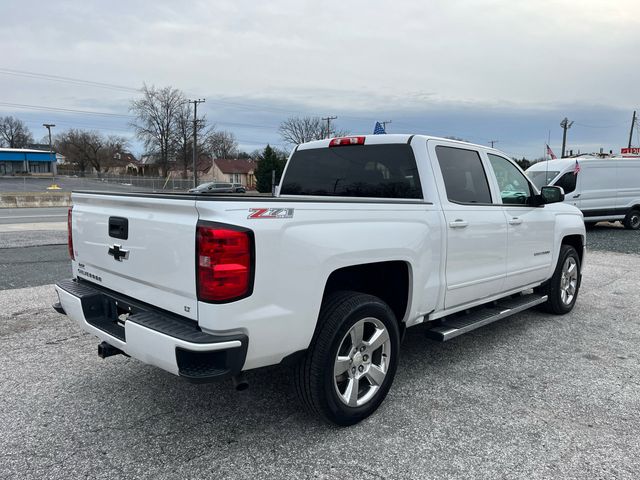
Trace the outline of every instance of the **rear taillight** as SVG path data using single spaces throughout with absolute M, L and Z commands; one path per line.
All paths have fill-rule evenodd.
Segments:
M 364 145 L 365 141 L 365 136 L 352 136 L 350 137 L 339 137 L 331 139 L 330 144 L 329 142 L 329 147 L 343 146 L 356 145 Z
M 197 282 L 198 300 L 215 303 L 220 302 L 227 302 L 245 297 L 252 293 L 253 281 L 253 235 L 251 231 L 217 224 L 202 224 L 197 226 L 196 244 L 197 266 Z
M 75 260 L 74 249 L 73 245 L 72 224 L 72 211 L 73 207 L 71 206 L 68 211 L 68 247 L 69 255 L 72 260 Z

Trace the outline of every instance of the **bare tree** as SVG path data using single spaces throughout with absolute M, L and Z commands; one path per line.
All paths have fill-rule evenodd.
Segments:
M 81 176 L 84 176 L 86 171 L 90 166 L 90 160 L 86 155 L 84 146 L 85 146 L 84 132 L 76 129 L 70 129 L 56 135 L 54 145 L 55 150 L 65 156 L 67 160 L 73 167 L 79 171 Z
M 327 131 L 327 124 L 319 117 L 291 117 L 281 123 L 278 130 L 283 141 L 290 145 L 298 145 L 298 144 L 321 139 L 331 136 L 341 136 L 348 135 L 348 132 L 343 130 L 337 131 L 333 130 L 330 132 Z
M 33 136 L 24 122 L 12 116 L 7 116 L 5 117 L 0 117 L 0 147 L 17 148 L 24 148 L 33 142 Z
M 182 92 L 172 87 L 157 88 L 153 86 L 149 87 L 145 85 L 143 89 L 143 98 L 131 101 L 130 110 L 135 116 L 136 120 L 130 124 L 134 127 L 137 137 L 144 142 L 145 148 L 156 156 L 161 175 L 165 176 L 169 166 L 169 161 L 176 133 L 177 116 L 187 100 Z
M 109 135 L 104 140 L 104 147 L 102 151 L 102 158 L 101 163 L 103 171 L 107 171 L 111 167 L 124 166 L 123 161 L 123 155 L 128 153 L 129 143 L 125 137 L 114 135 Z
M 212 128 L 208 133 L 206 139 L 206 147 L 214 157 L 223 159 L 235 157 L 238 153 L 238 142 L 234 134 L 228 131 L 216 131 Z
M 176 114 L 175 129 L 173 140 L 173 147 L 175 151 L 177 163 L 182 167 L 183 173 L 183 178 L 187 178 L 188 167 L 192 164 L 193 154 L 193 109 L 190 103 L 185 103 L 181 105 Z M 198 118 L 197 125 L 198 136 L 206 126 L 206 117 L 203 115 Z
M 123 153 L 126 147 L 127 143 L 126 139 L 116 136 L 106 137 L 96 131 L 90 131 L 75 129 L 70 129 L 56 136 L 55 143 L 55 149 L 66 157 L 69 163 L 79 170 L 83 177 L 88 168 L 92 168 L 99 174 L 115 163 L 114 158 L 117 153 Z

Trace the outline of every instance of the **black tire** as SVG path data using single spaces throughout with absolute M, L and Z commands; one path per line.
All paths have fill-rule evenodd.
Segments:
M 538 293 L 548 295 L 548 301 L 541 305 L 541 309 L 550 313 L 561 315 L 569 313 L 573 308 L 578 296 L 581 281 L 580 258 L 575 248 L 569 245 L 562 245 L 556 268 L 552 277 L 546 284 L 537 289 Z M 567 262 L 572 262 L 568 259 L 572 259 L 577 269 L 577 275 L 574 292 L 570 301 L 566 302 L 563 298 L 563 270 Z
M 347 291 L 342 291 L 328 295 L 321 308 L 318 327 L 307 353 L 295 367 L 294 378 L 297 393 L 307 410 L 328 422 L 343 426 L 353 425 L 372 414 L 384 400 L 392 384 L 398 364 L 400 338 L 397 320 L 388 305 L 378 298 L 370 295 Z M 365 376 L 368 371 L 361 375 L 355 396 L 358 401 L 360 391 L 366 391 L 361 400 L 366 399 L 366 393 L 373 395 L 363 405 L 350 406 L 340 397 L 345 395 L 348 387 L 342 395 L 334 370 L 339 352 L 352 337 L 348 334 L 356 324 L 362 325 L 369 318 L 378 320 L 388 334 L 388 341 L 383 348 L 389 348 L 389 355 L 379 354 L 383 347 L 379 347 L 376 353 L 388 359 L 384 378 L 373 392 L 363 390 L 375 388 Z M 352 375 L 350 366 L 342 375 L 351 377 L 358 375 L 354 365 Z M 353 365 L 367 357 L 365 350 Z M 374 353 L 372 349 L 369 364 L 373 363 Z M 346 382 L 351 382 L 351 378 L 345 378 Z
M 624 220 L 623 219 L 623 224 L 626 229 L 632 230 L 636 230 L 640 229 L 640 210 L 632 209 L 626 216 Z
M 591 229 L 595 228 L 597 222 L 593 221 L 585 221 L 585 228 L 587 229 Z

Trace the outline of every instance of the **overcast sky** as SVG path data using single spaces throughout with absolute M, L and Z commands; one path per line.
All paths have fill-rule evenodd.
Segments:
M 181 88 L 188 96 L 206 98 L 202 108 L 210 122 L 235 133 L 244 149 L 251 151 L 268 143 L 281 144 L 277 128 L 282 119 L 295 115 L 337 115 L 336 126 L 357 133 L 371 133 L 376 120 L 391 120 L 390 133 L 420 133 L 461 137 L 479 144 L 497 140 L 497 146 L 513 156 L 541 157 L 549 130 L 552 148 L 559 154 L 562 132 L 559 123 L 565 115 L 576 122 L 569 132 L 568 148 L 592 151 L 602 147 L 616 151 L 627 143 L 632 111 L 640 106 L 640 4 L 637 0 L 581 1 L 456 0 L 406 1 L 203 1 L 199 2 L 131 1 L 90 2 L 86 1 L 3 1 L 0 5 L 0 46 L 0 115 L 11 114 L 26 120 L 38 138 L 45 132 L 41 123 L 52 121 L 59 127 L 97 128 L 128 136 L 128 104 L 143 83 Z M 111 113 L 107 116 L 18 108 L 16 104 Z M 119 89 L 56 81 L 42 75 L 59 76 L 123 86 Z M 30 78 L 18 72 L 32 72 L 39 75 Z

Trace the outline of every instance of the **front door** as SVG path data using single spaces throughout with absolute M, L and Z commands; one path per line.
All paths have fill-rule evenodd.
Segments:
M 429 155 L 438 161 L 433 163 L 446 223 L 447 232 L 445 273 L 446 277 L 445 308 L 452 308 L 500 293 L 503 289 L 506 270 L 507 240 L 507 223 L 500 205 L 493 202 L 485 170 L 485 166 L 478 151 L 470 148 L 461 148 L 455 144 L 450 145 L 442 142 L 429 141 Z
M 488 158 L 497 180 L 508 228 L 507 273 L 505 284 L 505 291 L 521 287 L 545 280 L 549 275 L 553 253 L 555 221 L 555 214 L 543 206 L 535 207 L 531 206 L 531 198 L 535 191 L 523 173 L 509 160 L 503 157 L 489 153 Z

